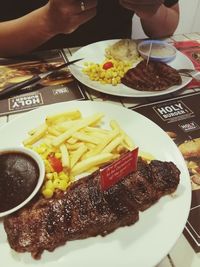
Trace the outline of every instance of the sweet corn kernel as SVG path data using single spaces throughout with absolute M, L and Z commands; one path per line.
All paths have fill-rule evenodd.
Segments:
M 58 188 L 58 186 L 60 182 L 60 181 L 57 177 L 55 180 L 54 178 L 53 184 L 54 188 Z
M 52 180 L 47 180 L 44 185 L 44 187 L 52 190 L 53 192 L 54 188 L 54 182 L 53 184 Z
M 93 81 L 98 81 L 102 84 L 110 84 L 114 86 L 115 86 L 120 83 L 121 83 L 121 79 L 127 71 L 131 66 L 131 63 L 127 62 L 124 62 L 112 59 L 109 59 L 113 64 L 113 67 L 112 67 L 108 69 L 104 69 L 103 66 L 106 61 L 108 61 L 108 58 L 101 64 L 89 63 L 84 64 L 85 68 L 83 68 L 83 73 L 87 75 Z M 112 79 L 116 78 L 115 79 L 115 80 Z
M 53 172 L 53 179 L 57 179 L 58 177 L 58 173 L 57 172 Z
M 60 174 L 59 177 L 60 180 L 66 180 L 64 181 L 69 182 L 69 176 L 65 174 Z
M 51 173 L 47 173 L 46 176 L 47 179 L 53 179 L 53 174 Z
M 61 153 L 60 152 L 56 152 L 55 155 L 55 157 L 59 159 L 60 157 L 61 159 Z
M 47 159 L 45 158 L 46 159 L 43 158 L 45 166 L 45 172 L 48 173 L 53 172 L 54 171 L 51 165 Z
M 46 188 L 42 190 L 42 193 L 45 198 L 51 198 L 53 195 L 54 191 L 53 190 L 49 188 Z
M 64 190 L 62 191 L 66 190 L 67 186 L 67 182 L 65 180 L 55 179 L 53 183 L 55 188 L 57 189 Z

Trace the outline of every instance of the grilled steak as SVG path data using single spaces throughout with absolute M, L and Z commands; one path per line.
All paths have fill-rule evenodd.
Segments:
M 126 72 L 124 76 L 121 80 L 121 82 L 127 86 L 137 90 L 144 91 L 159 91 L 164 90 L 174 85 L 178 85 L 182 83 L 181 77 L 177 70 L 164 63 L 161 62 L 151 61 L 146 65 L 146 60 L 142 60 L 135 68 L 130 69 Z
M 44 250 L 52 251 L 57 247 L 71 240 L 82 239 L 89 237 L 100 235 L 104 236 L 122 226 L 126 226 L 134 224 L 139 218 L 139 211 L 142 211 L 154 204 L 160 197 L 175 191 L 179 183 L 179 177 L 180 173 L 176 166 L 170 162 L 152 161 L 149 165 L 140 159 L 138 162 L 138 171 L 130 174 L 106 191 L 101 191 L 99 171 L 87 177 L 81 179 L 73 183 L 66 192 L 58 192 L 54 198 L 50 199 L 44 199 L 38 196 L 27 206 L 14 214 L 8 216 L 4 221 L 4 225 L 10 246 L 18 252 L 30 252 L 34 258 L 39 258 Z

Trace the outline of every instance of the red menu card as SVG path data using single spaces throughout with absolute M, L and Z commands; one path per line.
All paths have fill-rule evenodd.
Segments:
M 101 182 L 101 187 L 103 191 L 108 189 L 118 182 L 119 181 L 124 177 L 132 172 L 136 171 L 137 167 L 138 152 L 138 148 L 137 148 L 132 151 L 128 152 L 115 161 L 111 164 L 100 170 Z

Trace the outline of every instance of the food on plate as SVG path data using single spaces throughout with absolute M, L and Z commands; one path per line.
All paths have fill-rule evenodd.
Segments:
M 176 55 L 176 51 L 177 52 L 175 47 L 167 42 L 158 40 L 144 40 L 138 44 L 138 50 L 141 56 L 145 59 L 149 58 L 147 57 L 149 56 L 151 60 L 163 62 L 167 63 L 175 59 Z M 149 54 L 150 52 L 150 56 Z
M 85 63 L 85 66 L 82 71 L 85 74 L 93 81 L 97 81 L 101 83 L 102 84 L 111 84 L 114 86 L 120 83 L 121 83 L 121 79 L 127 71 L 131 66 L 130 62 L 121 61 L 113 59 L 108 60 L 106 59 L 103 63 L 99 64 L 95 63 Z
M 36 61 L 26 61 L 22 63 L 18 63 L 8 64 L 7 66 L 3 65 L 0 65 L 0 91 L 2 90 L 11 84 L 13 84 L 21 82 L 31 78 L 34 75 L 41 74 L 41 73 L 54 70 L 55 68 L 63 63 L 63 59 L 58 59 L 54 62 L 50 62 Z M 67 83 L 73 80 L 71 73 L 67 70 L 60 70 L 62 71 L 58 71 L 54 74 L 50 75 L 46 78 L 41 81 L 42 86 L 50 86 Z
M 137 44 L 134 40 L 128 39 L 123 39 L 116 42 L 105 49 L 105 55 L 107 59 L 113 59 L 121 61 L 125 61 L 132 63 L 132 64 L 137 62 L 140 60 L 140 56 L 137 49 Z
M 166 132 L 172 140 L 175 140 L 177 138 L 177 134 L 175 132 L 171 131 L 166 131 Z
M 133 224 L 139 220 L 139 212 L 148 208 L 156 202 L 163 196 L 174 192 L 179 184 L 180 172 L 173 162 L 163 162 L 155 160 L 148 164 L 139 158 L 137 171 L 132 173 L 125 177 L 109 189 L 104 191 L 101 190 L 100 173 L 98 171 L 71 184 L 65 192 L 58 191 L 52 199 L 45 199 L 40 196 L 36 198 L 27 206 L 16 213 L 5 218 L 4 222 L 4 226 L 10 246 L 17 252 L 30 252 L 34 258 L 39 258 L 44 250 L 52 251 L 59 246 L 64 244 L 68 241 L 93 237 L 99 235 L 104 236 L 123 226 L 128 226 Z
M 104 113 L 96 113 L 87 117 L 83 117 L 82 113 L 77 109 L 73 109 L 65 112 L 57 113 L 46 117 L 44 122 L 36 128 L 29 131 L 28 136 L 23 142 L 24 146 L 32 149 L 39 153 L 43 159 L 45 164 L 45 180 L 42 189 L 42 194 L 47 198 L 51 198 L 57 189 L 65 191 L 68 186 L 74 181 L 77 176 L 93 172 L 103 165 L 108 163 L 118 158 L 125 152 L 133 150 L 136 147 L 131 139 L 121 128 L 116 121 L 111 120 L 109 124 L 109 128 L 102 128 Z
M 196 139 L 189 140 L 185 142 L 180 145 L 179 144 L 179 148 L 185 159 L 191 158 L 194 157 L 200 157 L 200 138 L 196 138 Z
M 182 81 L 181 77 L 177 70 L 166 64 L 162 62 L 150 61 L 149 60 L 148 65 L 146 60 L 144 60 L 139 63 L 138 63 L 136 67 L 129 69 L 121 80 L 121 82 L 127 86 L 132 88 L 136 90 L 145 91 L 160 91 L 165 90 L 172 86 L 176 85 L 180 85 Z
M 46 78 L 41 80 L 40 84 L 42 84 L 44 86 L 52 86 L 61 85 L 72 82 L 75 79 L 71 76 L 73 75 L 67 70 L 68 71 L 64 70 L 60 70 L 58 71 L 57 71 L 46 77 Z
M 32 193 L 36 186 L 38 182 L 39 176 L 39 168 L 37 163 L 32 157 L 27 154 L 18 151 L 12 150 L 14 151 L 6 151 L 0 152 L 0 168 L 1 172 L 0 177 L 0 212 L 4 212 L 14 208 L 20 204 Z
M 127 39 L 123 39 L 116 42 L 105 49 L 105 59 L 102 63 L 86 62 L 85 66 L 83 69 L 83 73 L 89 76 L 92 81 L 97 81 L 103 84 L 111 84 L 114 86 L 121 83 L 121 79 L 127 71 L 134 63 L 139 62 L 141 58 L 138 53 L 137 48 L 137 43 L 133 40 Z
M 195 190 L 200 189 L 200 138 L 194 138 L 196 139 L 189 140 L 179 145 L 179 148 L 182 154 L 185 159 L 190 175 L 191 179 L 192 189 Z
M 169 46 L 168 48 L 167 46 L 165 47 L 160 44 L 154 44 L 151 50 L 151 56 L 156 57 L 164 57 L 173 56 L 175 54 L 175 50 L 171 47 Z M 149 50 L 149 46 L 148 48 L 147 46 L 143 48 L 144 53 L 148 54 Z
M 194 183 L 199 186 L 200 186 L 200 175 L 199 174 L 195 174 L 191 176 L 191 178 L 193 182 Z

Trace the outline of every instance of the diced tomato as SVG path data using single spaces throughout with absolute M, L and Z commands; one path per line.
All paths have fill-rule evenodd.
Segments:
M 50 163 L 55 172 L 59 173 L 60 172 L 63 170 L 62 164 L 60 159 L 59 159 L 52 155 L 49 155 L 48 160 Z
M 112 68 L 114 66 L 112 62 L 110 61 L 106 62 L 103 64 L 103 69 L 106 70 Z

